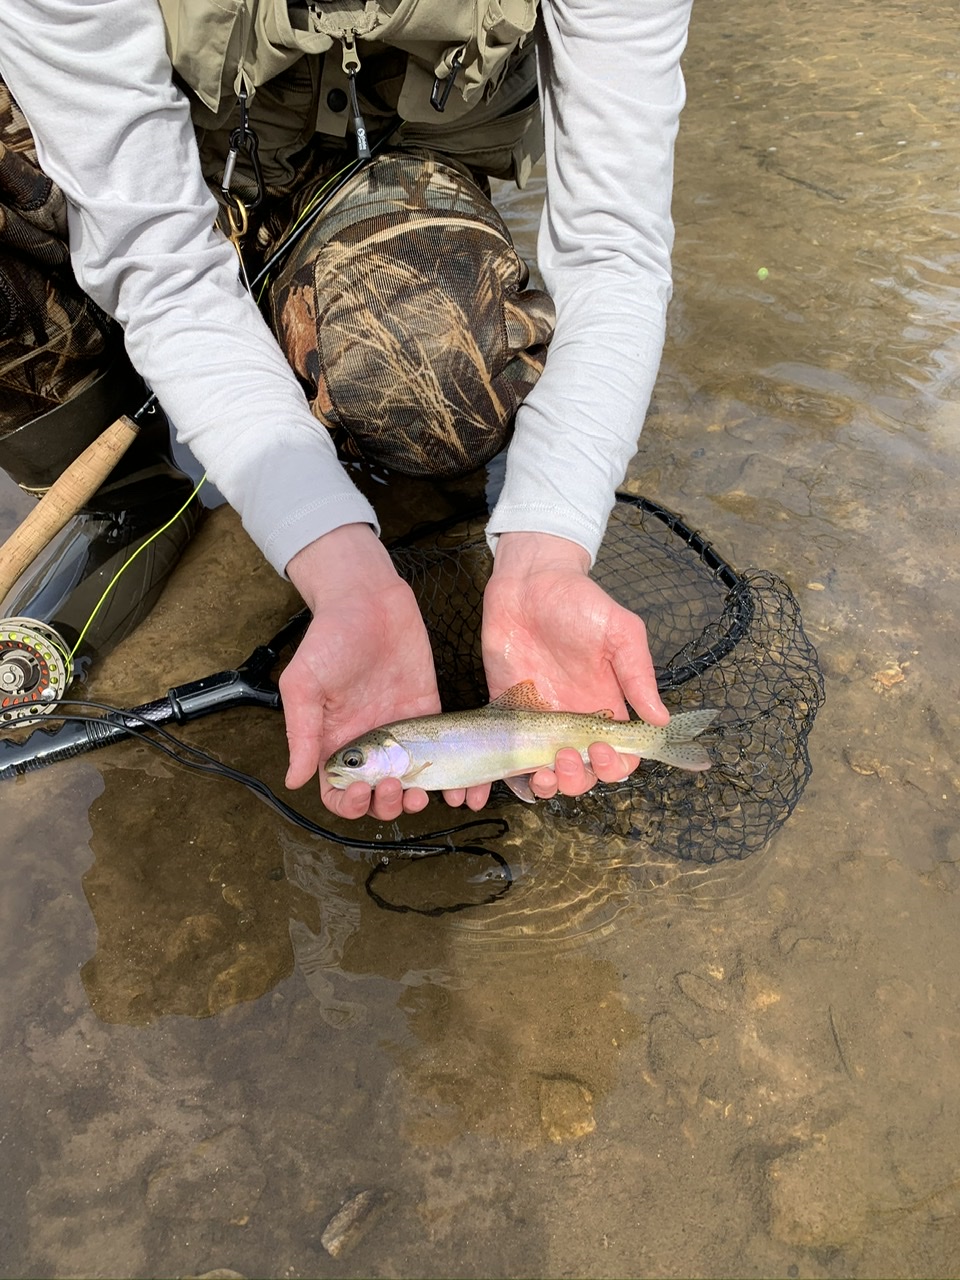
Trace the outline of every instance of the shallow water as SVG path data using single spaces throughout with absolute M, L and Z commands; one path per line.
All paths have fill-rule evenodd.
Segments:
M 1 907 L 0 1092 L 0 1275 L 189 1276 L 224 1267 L 247 1276 L 957 1275 L 960 1271 L 960 944 L 958 940 L 960 741 L 954 633 L 960 596 L 955 516 L 960 146 L 953 4 L 806 4 L 711 4 L 696 9 L 687 58 L 688 102 L 678 144 L 676 286 L 662 376 L 630 482 L 700 527 L 736 565 L 770 568 L 793 586 L 827 677 L 827 700 L 810 739 L 815 773 L 796 811 L 762 854 L 641 885 L 621 872 L 616 851 L 513 805 L 505 850 L 523 872 L 517 887 L 491 907 L 434 917 L 382 910 L 363 887 L 374 863 L 294 829 L 233 783 L 195 776 L 133 744 L 5 784 Z M 243 657 L 295 604 L 224 509 L 213 513 L 150 622 L 96 673 L 95 692 L 126 706 Z M 236 711 L 183 732 L 280 788 L 284 734 L 278 716 Z M 365 1190 L 370 1213 L 334 1258 L 323 1233 L 340 1206 Z M 528 248 L 538 205 L 536 188 L 504 200 Z M 27 506 L 8 486 L 0 494 L 5 530 Z M 322 822 L 320 807 L 302 792 L 296 801 Z

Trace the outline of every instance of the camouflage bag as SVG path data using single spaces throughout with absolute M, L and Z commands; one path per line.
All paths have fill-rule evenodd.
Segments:
M 417 476 L 457 476 L 476 469 L 504 447 L 517 409 L 541 373 L 554 322 L 553 302 L 543 291 L 527 289 L 528 274 L 497 211 L 465 170 L 428 153 L 406 151 L 385 154 L 361 171 L 297 243 L 270 293 L 273 328 L 319 419 L 332 429 L 340 446 L 395 471 Z
M 4 84 L 0 80 L 0 438 L 69 399 L 88 386 L 107 367 L 119 344 L 119 330 L 81 290 L 69 265 L 65 201 L 57 185 L 40 170 L 29 126 Z

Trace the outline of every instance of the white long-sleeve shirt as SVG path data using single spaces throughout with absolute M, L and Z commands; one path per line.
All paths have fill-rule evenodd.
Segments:
M 239 282 L 234 248 L 213 226 L 217 206 L 202 177 L 188 104 L 172 77 L 157 0 L 3 0 L 0 10 L 0 72 L 31 123 L 42 167 L 67 196 L 71 256 L 78 282 L 124 329 L 128 353 L 210 478 L 240 514 L 246 530 L 279 572 L 302 547 L 342 524 L 378 521 L 341 466 L 326 428 L 315 419 L 267 324 Z M 543 374 L 518 412 L 502 492 L 488 526 L 490 538 L 507 531 L 539 531 L 573 539 L 595 556 L 619 485 L 636 448 L 660 360 L 671 281 L 673 146 L 684 95 L 680 65 L 692 0 L 541 0 L 546 34 L 538 53 L 546 144 L 547 189 L 538 242 L 538 265 L 557 306 L 557 325 Z

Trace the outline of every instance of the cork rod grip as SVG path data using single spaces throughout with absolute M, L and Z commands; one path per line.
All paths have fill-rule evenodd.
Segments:
M 4 598 L 19 576 L 51 540 L 97 491 L 135 439 L 138 432 L 137 424 L 130 417 L 122 416 L 113 423 L 76 458 L 0 548 L 0 602 Z

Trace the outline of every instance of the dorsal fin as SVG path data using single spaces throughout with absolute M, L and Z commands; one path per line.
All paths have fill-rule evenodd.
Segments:
M 490 702 L 487 709 L 498 710 L 553 711 L 553 707 L 542 698 L 533 680 L 528 679 L 517 683 L 506 690 L 496 699 Z
M 593 712 L 592 714 L 596 717 L 606 720 L 610 720 L 615 719 L 615 715 L 612 709 L 608 708 L 604 708 Z

